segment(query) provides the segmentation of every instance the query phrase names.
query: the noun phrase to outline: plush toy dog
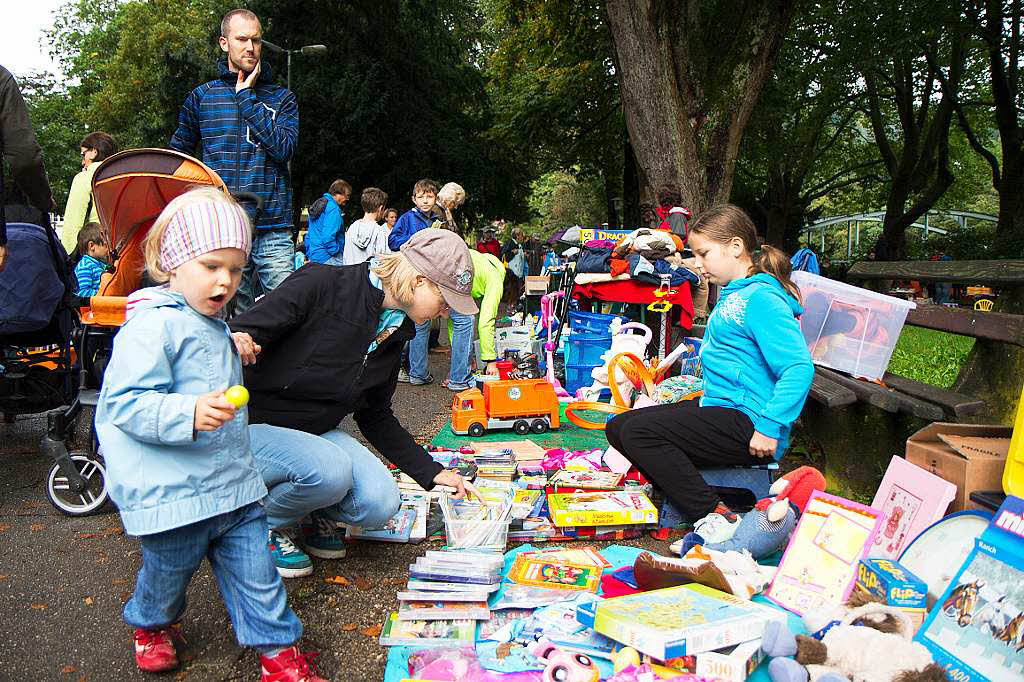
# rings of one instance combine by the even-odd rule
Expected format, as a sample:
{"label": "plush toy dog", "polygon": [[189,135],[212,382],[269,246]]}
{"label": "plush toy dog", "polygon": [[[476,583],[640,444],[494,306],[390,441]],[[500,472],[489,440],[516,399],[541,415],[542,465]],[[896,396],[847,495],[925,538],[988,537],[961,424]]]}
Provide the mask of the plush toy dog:
{"label": "plush toy dog", "polygon": [[[908,617],[897,608],[877,603],[868,603],[850,610],[839,623],[827,629],[820,641],[804,635],[794,636],[785,623],[772,622],[766,627],[762,640],[762,648],[767,656],[775,657],[769,662],[769,673],[773,682],[933,682],[949,681],[942,666],[933,662],[931,655],[922,644],[912,641],[913,627]],[[873,623],[895,623],[894,632],[884,632],[874,628]]]}

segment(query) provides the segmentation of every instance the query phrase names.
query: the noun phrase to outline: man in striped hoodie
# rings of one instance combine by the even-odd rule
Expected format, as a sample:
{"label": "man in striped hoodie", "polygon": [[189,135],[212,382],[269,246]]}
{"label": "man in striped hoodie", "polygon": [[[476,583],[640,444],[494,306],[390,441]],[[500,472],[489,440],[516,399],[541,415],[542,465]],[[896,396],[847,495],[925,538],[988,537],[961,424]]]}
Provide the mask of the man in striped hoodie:
{"label": "man in striped hoodie", "polygon": [[[261,62],[262,30],[259,19],[249,10],[238,9],[227,12],[221,23],[220,46],[227,58],[219,62],[219,77],[195,88],[186,98],[179,115],[179,124],[170,141],[171,148],[193,155],[201,145],[201,160],[215,170],[233,192],[252,192],[265,202],[258,218],[254,220],[255,234],[251,251],[236,298],[238,312],[246,310],[258,295],[273,290],[292,272],[294,259],[292,201],[288,163],[294,152],[298,136],[298,108],[294,94],[273,82],[269,66]],[[251,217],[255,218],[253,206],[247,205]]]}

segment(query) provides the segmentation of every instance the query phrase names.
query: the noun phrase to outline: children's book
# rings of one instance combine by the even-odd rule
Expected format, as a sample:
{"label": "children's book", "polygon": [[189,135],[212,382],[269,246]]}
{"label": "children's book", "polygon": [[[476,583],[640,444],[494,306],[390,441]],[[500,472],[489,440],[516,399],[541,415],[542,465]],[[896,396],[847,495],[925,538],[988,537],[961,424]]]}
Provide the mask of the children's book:
{"label": "children's book", "polygon": [[446,592],[473,592],[478,593],[483,592],[490,593],[496,591],[500,588],[500,583],[490,584],[457,583],[455,582],[442,582],[427,580],[421,580],[409,579],[405,588],[410,591],[427,592],[427,591]]}
{"label": "children's book", "polygon": [[421,620],[407,621],[399,620],[398,613],[391,613],[383,628],[379,642],[385,646],[407,646],[424,647],[473,645],[477,621],[471,620],[435,620],[429,621]]}
{"label": "children's book", "polygon": [[909,462],[897,454],[892,458],[871,505],[882,512],[882,524],[880,532],[876,535],[869,555],[874,558],[897,559],[905,547],[924,530],[944,516],[949,505],[956,495],[957,489],[955,485]]}
{"label": "children's book", "polygon": [[496,451],[507,450],[511,450],[516,461],[535,460],[543,460],[546,450],[542,447],[528,440],[512,440],[514,441],[490,442],[471,442],[470,444],[474,449],[478,456],[482,453]]}
{"label": "children's book", "polygon": [[560,488],[571,490],[614,490],[620,488],[624,475],[622,474],[608,471],[590,470],[571,470],[563,469],[555,472],[548,482],[549,487],[556,492]]}
{"label": "children's book", "polygon": [[426,591],[410,590],[398,592],[397,597],[398,601],[403,602],[486,602],[489,597],[489,590],[478,589],[474,591],[462,591],[458,590],[444,591]]}
{"label": "children's book", "polygon": [[399,543],[405,543],[409,542],[417,514],[414,509],[402,509],[383,526],[376,528],[366,528],[358,526],[348,526],[347,537],[351,539],[372,540]]}
{"label": "children's book", "polygon": [[915,638],[929,650],[936,662],[944,667],[949,678],[961,682],[979,682],[986,679],[995,682],[1019,682],[1024,676],[1024,499],[1008,496],[980,537],[947,588],[932,608]]}
{"label": "children's book", "polygon": [[598,632],[661,661],[716,650],[760,638],[767,623],[771,621],[787,622],[787,615],[783,611],[747,600],[698,584],[688,584],[680,586],[583,603],[577,607],[577,620]]}
{"label": "children's book", "polygon": [[658,511],[647,496],[641,492],[613,491],[594,491],[581,493],[549,494],[547,500],[551,518],[556,526],[595,526],[656,523],[658,518]]}
{"label": "children's book", "polygon": [[427,522],[429,514],[430,502],[430,498],[429,493],[420,493],[409,491],[401,491],[401,509],[412,509],[416,514],[410,534],[409,541],[415,543],[425,539],[427,531]]}
{"label": "children's book", "polygon": [[535,609],[527,608],[506,608],[508,609],[494,610],[492,611],[489,619],[485,621],[479,621],[479,627],[477,633],[477,640],[486,640],[499,630],[514,621],[523,620],[530,618]]}
{"label": "children's book", "polygon": [[603,568],[610,568],[611,564],[594,548],[589,546],[574,548],[556,548],[537,550],[522,553],[518,556],[525,556],[534,557],[550,561],[563,561],[571,563],[597,566]]}
{"label": "children's book", "polygon": [[512,503],[512,518],[517,519],[524,519],[534,515],[539,503],[543,497],[543,490],[519,489],[515,491]]}
{"label": "children's book", "polygon": [[548,560],[544,558],[518,555],[507,573],[508,580],[522,585],[563,590],[585,591],[596,593],[599,587],[602,567],[583,564],[575,564],[558,560]]}
{"label": "children's book", "polygon": [[485,620],[489,618],[490,612],[486,601],[475,602],[427,601],[402,601],[399,606],[398,616],[399,620],[459,620],[463,619],[478,620]]}
{"label": "children's book", "polygon": [[766,596],[784,608],[799,615],[809,611],[818,610],[844,602],[853,588],[860,559],[866,557],[881,524],[881,513],[878,509],[814,490],[786,549]]}

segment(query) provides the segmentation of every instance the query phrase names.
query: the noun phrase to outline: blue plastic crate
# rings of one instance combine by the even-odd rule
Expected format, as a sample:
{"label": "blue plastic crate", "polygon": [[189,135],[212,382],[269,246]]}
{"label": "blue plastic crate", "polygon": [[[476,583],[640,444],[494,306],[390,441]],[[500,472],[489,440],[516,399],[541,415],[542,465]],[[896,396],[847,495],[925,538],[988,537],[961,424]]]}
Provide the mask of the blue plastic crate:
{"label": "blue plastic crate", "polygon": [[615,318],[619,318],[626,322],[628,320],[619,315],[574,311],[570,311],[569,316],[570,336],[577,333],[592,334],[596,334],[606,336],[610,336],[610,325]]}

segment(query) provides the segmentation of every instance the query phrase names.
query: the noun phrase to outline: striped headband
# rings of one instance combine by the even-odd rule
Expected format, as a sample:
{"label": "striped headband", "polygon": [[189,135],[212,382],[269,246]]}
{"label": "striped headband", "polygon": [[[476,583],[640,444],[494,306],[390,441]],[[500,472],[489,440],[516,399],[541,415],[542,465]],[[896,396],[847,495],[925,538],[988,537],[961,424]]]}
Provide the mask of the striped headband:
{"label": "striped headband", "polygon": [[247,214],[239,205],[226,201],[204,201],[187,205],[179,209],[172,217],[161,240],[160,251],[161,269],[167,272],[205,253],[223,248],[237,248],[245,252],[248,258],[251,247],[251,232]]}

